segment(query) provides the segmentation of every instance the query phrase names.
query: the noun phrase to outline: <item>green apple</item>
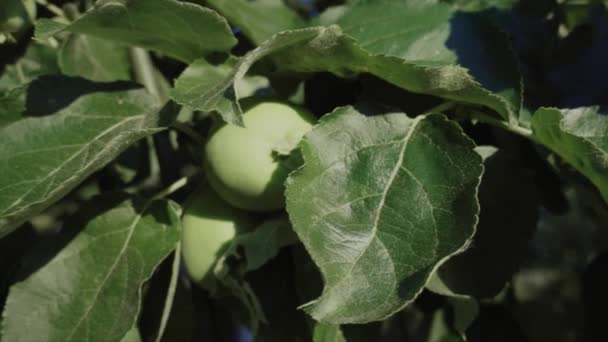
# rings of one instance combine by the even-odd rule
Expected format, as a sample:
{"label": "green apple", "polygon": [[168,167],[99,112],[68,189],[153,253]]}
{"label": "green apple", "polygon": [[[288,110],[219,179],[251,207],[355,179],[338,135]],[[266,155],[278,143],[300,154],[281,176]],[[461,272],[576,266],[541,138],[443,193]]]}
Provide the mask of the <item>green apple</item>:
{"label": "green apple", "polygon": [[272,211],[284,208],[284,183],[291,170],[287,158],[291,151],[297,147],[301,139],[312,127],[315,121],[313,115],[301,108],[283,102],[249,99],[241,102],[244,110],[243,119],[244,127],[228,124],[220,124],[213,127],[205,149],[205,167],[210,184],[220,196],[235,207],[253,211]]}
{"label": "green apple", "polygon": [[182,256],[187,271],[194,282],[203,286],[211,280],[213,268],[217,260],[228,247],[235,236],[241,232],[250,230],[253,226],[253,220],[247,212],[232,207],[225,202],[209,187],[204,187],[196,191],[188,200],[182,220]]}

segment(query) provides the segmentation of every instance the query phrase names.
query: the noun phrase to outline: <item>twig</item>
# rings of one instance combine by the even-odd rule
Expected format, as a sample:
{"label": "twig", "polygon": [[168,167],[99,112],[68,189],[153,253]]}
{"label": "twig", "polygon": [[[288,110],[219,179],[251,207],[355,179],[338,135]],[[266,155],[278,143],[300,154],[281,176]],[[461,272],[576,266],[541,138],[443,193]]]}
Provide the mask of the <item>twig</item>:
{"label": "twig", "polygon": [[160,88],[156,79],[154,75],[154,66],[150,57],[147,51],[141,48],[137,47],[132,47],[130,50],[130,54],[135,75],[136,80],[142,84],[150,93],[159,99],[161,98],[161,93]]}

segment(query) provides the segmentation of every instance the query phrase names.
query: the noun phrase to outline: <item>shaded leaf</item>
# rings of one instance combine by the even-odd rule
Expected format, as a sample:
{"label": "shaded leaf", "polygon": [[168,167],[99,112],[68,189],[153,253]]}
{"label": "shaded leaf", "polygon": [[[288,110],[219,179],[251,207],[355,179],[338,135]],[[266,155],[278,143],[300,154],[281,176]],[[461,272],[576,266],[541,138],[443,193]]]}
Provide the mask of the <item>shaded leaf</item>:
{"label": "shaded leaf", "polygon": [[29,218],[41,211],[72,189],[88,176],[105,165],[138,139],[161,130],[168,119],[159,111],[157,102],[142,89],[132,83],[118,83],[98,84],[80,79],[56,76],[41,78],[28,86],[23,118],[0,128],[0,189],[0,237],[7,234]]}
{"label": "shaded leaf", "polygon": [[89,35],[131,45],[135,45],[154,50],[188,63],[211,52],[218,51],[227,51],[235,45],[236,41],[225,19],[212,10],[195,4],[182,2],[174,0],[158,0],[154,1],[140,0],[103,0],[97,2],[93,8],[70,24],[65,24],[47,19],[40,19],[37,24],[36,35],[37,39],[43,39],[63,31]]}
{"label": "shaded leaf", "polygon": [[297,243],[298,239],[293,231],[287,218],[279,218],[268,220],[257,227],[252,231],[248,233],[238,235],[231,247],[226,254],[238,254],[238,249],[242,248],[246,262],[246,271],[252,271],[259,268],[277,255],[282,247],[288,246]]}
{"label": "shaded leaf", "polygon": [[21,118],[21,114],[25,109],[25,98],[26,94],[25,92],[26,88],[17,88],[8,90],[0,94],[0,127],[2,127]]}
{"label": "shaded leaf", "polygon": [[4,91],[8,89],[27,84],[36,78],[43,75],[56,74],[60,73],[57,58],[57,49],[39,43],[33,42],[29,46],[24,56],[18,60],[15,64],[8,65],[0,78],[0,91]]}
{"label": "shaded leaf", "polygon": [[301,147],[305,165],[291,175],[287,182],[287,209],[296,232],[323,274],[325,285],[322,296],[304,307],[316,320],[335,324],[368,322],[383,319],[401,309],[420,293],[434,268],[450,256],[466,248],[477,223],[478,206],[476,196],[482,170],[481,159],[473,150],[473,144],[456,124],[439,115],[422,116],[412,119],[400,112],[366,118],[354,107],[342,107],[327,116],[304,139]]}
{"label": "shaded leaf", "polygon": [[172,97],[175,101],[201,111],[217,110],[228,123],[240,123],[241,110],[238,104],[239,95],[235,89],[235,82],[243,77],[249,68],[257,61],[269,55],[277,64],[278,71],[306,73],[326,71],[342,77],[351,77],[360,73],[370,73],[394,85],[411,92],[428,94],[467,103],[486,106],[493,109],[505,118],[514,116],[511,107],[504,98],[487,90],[471,77],[466,69],[457,65],[433,67],[419,65],[405,61],[401,58],[381,55],[374,55],[361,48],[354,39],[344,34],[338,26],[316,27],[284,32],[274,36],[238,60],[231,58],[219,63],[206,60],[198,60],[178,78]]}
{"label": "shaded leaf", "polygon": [[279,253],[281,248],[293,244],[298,241],[290,226],[289,221],[284,217],[267,220],[250,232],[237,235],[228,248],[220,257],[215,268],[214,273],[219,281],[231,291],[232,295],[239,299],[248,311],[250,321],[254,331],[258,328],[259,322],[266,322],[266,317],[258,297],[246,277],[248,273],[259,269],[272,260]]}
{"label": "shaded leaf", "polygon": [[[214,64],[204,59],[200,59],[189,65],[187,69],[183,72],[175,82],[175,87],[170,95],[173,100],[192,109],[207,112],[216,111],[222,116],[223,120],[229,123],[242,125],[241,109],[237,101],[236,88],[231,87],[231,82],[236,81],[237,77],[237,60],[233,58],[229,58],[220,64]],[[246,70],[240,73],[242,78]]]}
{"label": "shaded leaf", "polygon": [[488,147],[484,147],[486,151],[481,151],[481,147],[476,149],[484,158],[484,173],[479,191],[480,213],[479,223],[470,248],[463,253],[453,257],[437,269],[427,287],[436,293],[455,296],[472,296],[478,298],[491,298],[498,295],[521,265],[526,257],[530,256],[529,244],[537,225],[539,201],[532,174],[523,167],[522,163],[504,152],[493,149],[487,153]]}
{"label": "shaded leaf", "polygon": [[452,323],[453,327],[460,336],[464,338],[466,331],[478,316],[479,314],[479,304],[475,299],[467,298],[452,297],[448,298],[452,311],[453,321]]}
{"label": "shaded leaf", "polygon": [[152,201],[122,196],[112,208],[94,217],[86,223],[82,231],[53,257],[11,288],[4,312],[3,339],[13,341],[98,341],[100,337],[109,341],[120,341],[135,325],[140,308],[142,286],[162,260],[170,254],[179,239],[180,221],[180,210],[175,203],[160,200]]}
{"label": "shaded leaf", "polygon": [[130,62],[127,48],[123,46],[118,46],[114,42],[89,36],[77,34],[72,34],[65,42],[59,53],[59,64],[62,71],[65,75],[77,76],[100,82],[107,81],[126,80],[130,80]]}
{"label": "shaded leaf", "polygon": [[258,45],[278,32],[306,27],[305,21],[294,11],[287,7],[282,0],[207,0],[206,3],[210,6],[214,8],[228,19],[232,24],[237,26],[245,35]]}
{"label": "shaded leaf", "polygon": [[313,342],[347,342],[340,328],[340,326],[321,323],[315,323],[313,334]]}
{"label": "shaded leaf", "polygon": [[606,202],[608,203],[608,116],[600,112],[597,107],[569,109],[542,108],[537,110],[532,118],[532,128],[535,139],[546,146],[562,158],[590,180],[597,188]]}
{"label": "shaded leaf", "polygon": [[199,59],[188,67],[175,82],[175,87],[171,97],[177,102],[188,106],[196,110],[205,111],[218,111],[227,123],[242,125],[242,112],[238,102],[239,96],[236,89],[236,83],[243,78],[251,66],[258,60],[279,49],[311,38],[316,35],[316,30],[298,30],[283,34],[279,34],[241,58],[227,57],[223,60],[218,61],[213,59]]}

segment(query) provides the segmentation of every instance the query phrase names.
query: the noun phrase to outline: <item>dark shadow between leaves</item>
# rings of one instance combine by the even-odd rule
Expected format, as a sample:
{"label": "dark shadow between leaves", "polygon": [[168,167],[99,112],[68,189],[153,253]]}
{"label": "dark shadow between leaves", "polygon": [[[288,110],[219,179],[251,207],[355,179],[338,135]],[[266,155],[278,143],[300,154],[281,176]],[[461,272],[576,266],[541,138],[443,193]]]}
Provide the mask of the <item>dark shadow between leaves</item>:
{"label": "dark shadow between leaves", "polygon": [[122,81],[105,83],[94,82],[81,78],[56,75],[49,75],[40,77],[29,84],[27,93],[25,110],[22,116],[32,116],[36,117],[50,115],[67,107],[81,96],[98,92],[115,92],[131,90],[140,88],[142,87],[134,83]]}
{"label": "dark shadow between leaves", "polygon": [[485,17],[483,12],[477,13],[470,13],[458,12],[450,19],[450,34],[445,46],[450,49],[456,54],[458,64],[468,69],[470,74],[486,88],[493,92],[498,93],[513,89],[512,93],[506,96],[515,98],[519,96],[520,78],[519,68],[507,37],[489,18]]}
{"label": "dark shadow between leaves", "polygon": [[157,223],[168,226],[172,226],[173,222],[166,207],[170,204],[164,200],[156,200],[149,204],[149,199],[146,199],[139,197],[133,199],[133,206],[136,210],[137,213],[141,213],[142,215],[149,214],[154,218]]}
{"label": "dark shadow between leaves", "polygon": [[[437,275],[452,292],[469,295],[479,298],[492,298],[500,292],[530,254],[529,243],[535,230],[538,219],[538,196],[532,177],[518,159],[499,151],[484,160],[485,170],[479,190],[479,202],[481,207],[477,229],[472,244],[468,250],[451,258],[437,270]],[[510,176],[504,177],[506,171]],[[525,193],[522,199],[521,193]]]}
{"label": "dark shadow between leaves", "polygon": [[220,66],[224,65],[231,56],[229,54],[217,52],[216,53],[212,53],[205,56],[204,58],[210,65],[215,66]]}
{"label": "dark shadow between leaves", "polygon": [[608,252],[603,252],[590,263],[584,273],[582,280],[582,297],[585,308],[585,316],[586,332],[588,341],[593,342],[608,341],[608,331],[605,327],[605,311],[608,304],[608,297],[606,290],[608,287],[608,279],[606,276],[606,271],[608,268]]}
{"label": "dark shadow between leaves", "polygon": [[589,22],[585,25],[580,26],[574,30],[565,38],[559,42],[559,47],[555,53],[557,61],[548,72],[548,78],[558,93],[556,97],[558,101],[555,105],[564,108],[573,108],[597,105],[603,106],[602,112],[606,113],[606,107],[608,107],[608,70],[605,66],[608,59],[608,18],[608,12],[603,5],[598,4],[590,10]]}
{"label": "dark shadow between leaves", "polygon": [[432,271],[432,267],[430,266],[422,269],[413,273],[399,283],[398,293],[401,298],[409,300],[413,300],[420,290],[420,286],[425,284],[430,272]]}

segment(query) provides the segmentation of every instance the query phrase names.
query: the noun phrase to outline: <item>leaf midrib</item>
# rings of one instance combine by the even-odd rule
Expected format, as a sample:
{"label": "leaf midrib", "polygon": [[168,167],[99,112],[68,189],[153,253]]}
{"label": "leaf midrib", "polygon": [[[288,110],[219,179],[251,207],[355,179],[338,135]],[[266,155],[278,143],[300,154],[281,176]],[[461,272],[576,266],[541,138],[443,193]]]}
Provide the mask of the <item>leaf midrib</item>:
{"label": "leaf midrib", "polygon": [[[3,210],[0,214],[0,217],[9,217],[26,210],[32,206],[43,201],[37,201],[20,208],[13,212],[8,214],[7,213],[16,206],[38,186],[60,171],[63,167],[80,155],[94,143],[100,140],[105,135],[110,133],[118,127],[129,122],[138,119],[140,119],[145,115],[141,114],[120,121],[103,131],[88,142],[83,144],[81,148],[42,178],[33,186],[18,198],[14,200],[12,205]],[[91,163],[88,163],[83,169],[89,168],[90,164]],[[97,155],[106,150],[107,146],[98,154]],[[62,189],[62,186],[58,186],[57,189]],[[49,192],[53,194],[53,191]],[[66,182],[61,183],[65,184]]]}
{"label": "leaf midrib", "polygon": [[403,140],[403,144],[399,153],[399,156],[395,166],[392,170],[386,185],[380,197],[380,201],[375,215],[370,238],[360,254],[352,263],[352,265],[346,274],[350,276],[359,261],[369,248],[376,237],[378,229],[378,224],[387,195],[403,163],[404,157],[409,141],[421,120],[422,120],[422,117],[417,117],[412,124],[409,131]]}
{"label": "leaf midrib", "polygon": [[93,297],[93,299],[88,307],[82,315],[78,322],[74,326],[72,332],[67,336],[66,340],[71,341],[73,336],[78,330],[80,326],[85,320],[88,316],[95,305],[102,290],[115,269],[125,254],[129,244],[134,234],[137,225],[141,219],[142,219],[143,215],[154,200],[155,199],[150,199],[144,206],[141,211],[137,214],[128,228],[129,232],[120,250],[111,266],[101,282],[98,288]]}

